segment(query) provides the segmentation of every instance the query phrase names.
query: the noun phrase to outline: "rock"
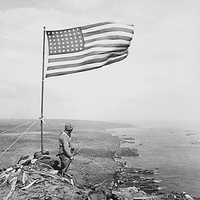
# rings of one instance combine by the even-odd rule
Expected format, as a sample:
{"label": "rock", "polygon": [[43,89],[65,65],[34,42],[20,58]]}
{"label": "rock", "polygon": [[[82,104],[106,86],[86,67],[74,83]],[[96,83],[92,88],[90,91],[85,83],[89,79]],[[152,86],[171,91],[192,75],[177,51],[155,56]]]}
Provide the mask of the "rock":
{"label": "rock", "polygon": [[183,191],[183,195],[185,199],[186,200],[194,200],[190,195],[184,192]]}
{"label": "rock", "polygon": [[44,151],[43,154],[40,152],[35,152],[34,154],[34,158],[37,159],[38,159],[45,155],[49,155],[49,151]]}
{"label": "rock", "polygon": [[91,200],[106,200],[106,198],[107,198],[105,193],[104,190],[99,190],[95,191],[92,191],[88,193],[88,199]]}
{"label": "rock", "polygon": [[30,156],[28,155],[24,156],[21,156],[17,163],[17,164],[22,165],[29,165],[31,162]]}
{"label": "rock", "polygon": [[146,193],[143,192],[138,190],[136,187],[130,187],[126,188],[120,188],[119,190],[111,192],[114,194],[121,200],[133,200],[135,196],[136,197],[141,197],[145,196],[143,197],[147,196]]}
{"label": "rock", "polygon": [[138,150],[136,148],[122,147],[121,147],[118,154],[120,155],[118,156],[128,157],[135,156],[139,156]]}

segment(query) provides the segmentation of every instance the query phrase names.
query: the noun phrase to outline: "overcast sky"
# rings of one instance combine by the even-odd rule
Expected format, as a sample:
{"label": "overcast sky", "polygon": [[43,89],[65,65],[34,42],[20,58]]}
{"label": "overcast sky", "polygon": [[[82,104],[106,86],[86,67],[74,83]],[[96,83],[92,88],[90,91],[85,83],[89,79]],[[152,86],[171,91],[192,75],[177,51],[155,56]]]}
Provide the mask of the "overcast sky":
{"label": "overcast sky", "polygon": [[200,68],[199,64],[200,40],[200,1],[196,0],[91,0],[45,0],[41,1],[35,0],[0,0],[0,53],[1,57],[0,78],[0,118],[37,118],[40,114],[41,65],[42,61],[42,28],[44,24],[49,30],[53,29],[68,28],[76,26],[105,21],[114,21],[135,24],[135,36],[131,46],[128,58],[121,62],[93,71],[60,77],[50,78],[45,81],[45,117],[52,118],[61,118],[132,121],[137,120],[200,120]]}

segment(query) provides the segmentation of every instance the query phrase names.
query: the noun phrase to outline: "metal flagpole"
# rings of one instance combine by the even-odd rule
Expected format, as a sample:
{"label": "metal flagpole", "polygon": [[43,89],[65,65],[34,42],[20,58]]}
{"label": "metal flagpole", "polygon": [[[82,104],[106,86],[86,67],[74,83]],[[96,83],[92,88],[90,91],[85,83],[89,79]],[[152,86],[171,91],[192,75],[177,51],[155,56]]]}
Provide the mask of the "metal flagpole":
{"label": "metal flagpole", "polygon": [[43,140],[43,126],[44,124],[43,119],[44,115],[43,111],[44,95],[44,77],[45,79],[44,75],[45,59],[45,38],[46,30],[44,25],[43,30],[43,53],[42,68],[42,78],[41,93],[41,114],[40,118],[41,134],[41,151],[42,155],[44,151]]}

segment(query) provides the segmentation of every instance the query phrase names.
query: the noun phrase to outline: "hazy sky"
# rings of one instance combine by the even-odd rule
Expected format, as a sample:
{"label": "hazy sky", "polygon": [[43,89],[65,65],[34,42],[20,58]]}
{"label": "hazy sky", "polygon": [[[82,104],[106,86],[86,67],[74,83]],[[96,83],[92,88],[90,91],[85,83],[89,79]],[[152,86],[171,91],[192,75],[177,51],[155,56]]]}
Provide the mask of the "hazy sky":
{"label": "hazy sky", "polygon": [[135,37],[127,59],[121,62],[96,70],[78,74],[52,78],[47,79],[45,83],[45,117],[102,120],[127,120],[131,121],[140,119],[149,120],[196,120],[200,119],[200,68],[199,63],[200,42],[199,38],[200,32],[200,1],[196,0],[83,0],[45,0],[41,1],[35,0],[0,0],[0,53],[1,57],[0,78],[0,118],[39,118],[40,108],[41,67],[42,59],[42,29],[44,25],[49,29],[65,28],[104,21],[117,21],[135,24]]}

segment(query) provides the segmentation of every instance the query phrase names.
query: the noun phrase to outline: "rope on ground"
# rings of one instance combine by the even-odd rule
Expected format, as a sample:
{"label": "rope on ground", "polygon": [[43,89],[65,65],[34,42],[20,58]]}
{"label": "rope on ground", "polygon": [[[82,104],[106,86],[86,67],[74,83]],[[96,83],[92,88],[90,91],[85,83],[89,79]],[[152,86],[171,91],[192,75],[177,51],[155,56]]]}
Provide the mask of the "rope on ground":
{"label": "rope on ground", "polygon": [[1,159],[6,152],[13,146],[17,143],[20,138],[26,134],[31,127],[33,127],[33,124],[34,126],[37,122],[38,121],[33,121],[22,134],[19,135],[14,142],[5,149],[0,155],[0,161]]}
{"label": "rope on ground", "polygon": [[16,126],[1,132],[0,133],[3,134],[15,129],[25,125],[27,125],[31,122],[30,121],[26,121],[26,122],[21,123]]}

